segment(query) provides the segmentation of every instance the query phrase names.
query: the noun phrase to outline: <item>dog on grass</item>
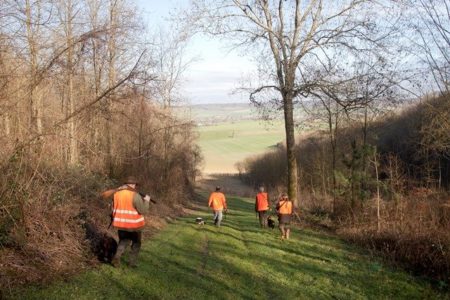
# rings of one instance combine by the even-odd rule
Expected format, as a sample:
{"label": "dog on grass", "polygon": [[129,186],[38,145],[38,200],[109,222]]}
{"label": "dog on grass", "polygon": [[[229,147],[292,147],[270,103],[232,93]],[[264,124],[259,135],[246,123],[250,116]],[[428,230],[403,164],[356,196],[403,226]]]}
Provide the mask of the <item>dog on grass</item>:
{"label": "dog on grass", "polygon": [[116,240],[105,231],[98,228],[94,223],[90,222],[86,222],[83,226],[85,230],[85,236],[89,243],[91,252],[96,256],[99,261],[106,263],[110,263],[115,254],[117,250],[118,244]]}
{"label": "dog on grass", "polygon": [[205,221],[200,217],[197,217],[196,220],[195,220],[198,225],[205,225]]}
{"label": "dog on grass", "polygon": [[268,226],[269,227],[272,229],[276,228],[275,227],[275,222],[272,217],[273,216],[269,216],[267,220]]}
{"label": "dog on grass", "polygon": [[113,258],[115,255],[117,251],[118,244],[116,240],[107,233],[104,233],[103,238],[102,236],[100,250],[97,256],[99,260],[107,263],[111,263]]}

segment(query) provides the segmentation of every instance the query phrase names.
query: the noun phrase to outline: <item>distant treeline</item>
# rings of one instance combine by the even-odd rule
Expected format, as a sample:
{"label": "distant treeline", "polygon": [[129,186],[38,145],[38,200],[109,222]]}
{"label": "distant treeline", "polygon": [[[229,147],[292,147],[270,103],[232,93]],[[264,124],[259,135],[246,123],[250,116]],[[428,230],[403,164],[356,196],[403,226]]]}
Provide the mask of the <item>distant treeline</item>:
{"label": "distant treeline", "polygon": [[[397,193],[416,187],[450,190],[450,95],[423,100],[417,104],[404,109],[401,113],[385,116],[369,124],[366,129],[355,122],[339,129],[336,133],[336,150],[332,149],[329,132],[325,130],[311,134],[299,141],[296,150],[299,167],[299,182],[301,189],[333,195],[333,177],[336,177],[336,188],[337,196],[343,196],[349,193],[348,188],[358,189],[358,200],[367,200],[366,194],[375,192],[373,184],[366,185],[375,180],[374,159],[378,165],[379,180],[385,183],[402,179],[402,191],[398,190],[399,186],[394,187]],[[271,151],[259,156],[250,158],[238,164],[242,179],[254,185],[264,184],[274,188],[286,185],[286,160],[284,150],[281,143],[276,151]],[[336,158],[335,165],[333,169],[333,152]]]}

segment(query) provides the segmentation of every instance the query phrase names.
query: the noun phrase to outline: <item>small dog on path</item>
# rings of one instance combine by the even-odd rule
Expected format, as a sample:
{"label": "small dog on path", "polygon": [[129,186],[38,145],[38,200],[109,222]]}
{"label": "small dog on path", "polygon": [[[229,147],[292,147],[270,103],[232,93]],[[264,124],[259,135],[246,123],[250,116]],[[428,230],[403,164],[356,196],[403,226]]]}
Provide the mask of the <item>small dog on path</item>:
{"label": "small dog on path", "polygon": [[205,225],[205,221],[200,217],[197,217],[196,219],[196,223],[199,225]]}

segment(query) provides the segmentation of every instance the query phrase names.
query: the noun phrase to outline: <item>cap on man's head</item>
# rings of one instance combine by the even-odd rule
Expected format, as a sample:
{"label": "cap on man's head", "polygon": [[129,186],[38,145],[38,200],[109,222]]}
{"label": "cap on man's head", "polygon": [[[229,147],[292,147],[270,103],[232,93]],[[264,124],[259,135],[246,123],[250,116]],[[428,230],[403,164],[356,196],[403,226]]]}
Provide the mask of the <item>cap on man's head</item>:
{"label": "cap on man's head", "polygon": [[124,184],[136,184],[137,186],[138,182],[137,179],[133,176],[129,176],[124,180]]}
{"label": "cap on man's head", "polygon": [[216,191],[220,191],[221,189],[221,187],[220,186],[216,186],[215,190],[216,188]]}

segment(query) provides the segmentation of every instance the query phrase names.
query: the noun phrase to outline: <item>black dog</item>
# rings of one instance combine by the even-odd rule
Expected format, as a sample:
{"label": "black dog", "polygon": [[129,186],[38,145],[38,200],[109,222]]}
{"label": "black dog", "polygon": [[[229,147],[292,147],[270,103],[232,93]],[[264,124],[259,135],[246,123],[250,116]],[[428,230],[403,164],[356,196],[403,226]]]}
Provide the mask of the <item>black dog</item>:
{"label": "black dog", "polygon": [[111,263],[112,260],[117,251],[118,244],[116,240],[107,233],[104,233],[104,234],[101,240],[102,242],[100,250],[97,256],[99,260],[107,263]]}
{"label": "black dog", "polygon": [[268,226],[269,227],[272,229],[276,228],[275,227],[275,222],[270,215],[267,220]]}
{"label": "black dog", "polygon": [[118,247],[117,241],[106,232],[99,230],[96,225],[90,222],[86,222],[83,227],[85,228],[86,238],[89,242],[90,248],[92,253],[96,255],[99,261],[109,263],[111,262],[117,250],[117,245]]}

